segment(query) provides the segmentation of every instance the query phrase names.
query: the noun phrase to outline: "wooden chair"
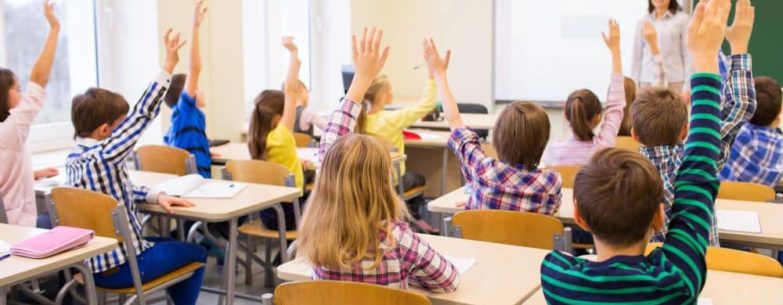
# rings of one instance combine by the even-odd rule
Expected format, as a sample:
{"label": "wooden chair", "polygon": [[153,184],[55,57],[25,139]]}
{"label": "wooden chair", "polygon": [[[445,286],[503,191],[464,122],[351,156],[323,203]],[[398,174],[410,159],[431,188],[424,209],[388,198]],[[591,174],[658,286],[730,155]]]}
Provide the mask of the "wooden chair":
{"label": "wooden chair", "polygon": [[[294,186],[293,176],[288,169],[279,164],[266,161],[250,160],[230,160],[226,165],[224,172],[224,179],[241,182],[280,186]],[[271,252],[272,250],[272,241],[280,238],[280,234],[278,230],[272,230],[265,226],[260,220],[252,219],[251,221],[238,227],[239,232],[247,237],[247,244],[246,255],[247,259],[244,264],[246,268],[246,281],[247,285],[252,285],[252,260],[256,260],[260,264],[265,267],[267,278],[267,285],[271,284],[273,280],[273,269]],[[252,254],[253,248],[253,238],[265,239],[266,245],[265,260],[261,260]],[[301,208],[297,199],[292,203],[294,209],[297,225],[301,216]],[[298,237],[296,230],[287,230],[285,236],[286,240],[294,240]],[[288,249],[280,249],[281,252]]]}
{"label": "wooden chair", "polygon": [[371,284],[345,281],[305,281],[280,284],[274,291],[274,302],[271,301],[272,295],[264,295],[263,305],[308,305],[312,304],[327,305],[358,304],[389,305],[427,305],[432,304],[428,298],[418,293]]}
{"label": "wooden chair", "polygon": [[124,304],[128,305],[137,302],[142,305],[146,304],[146,298],[152,293],[163,290],[190,277],[197,270],[205,265],[201,263],[191,263],[147,283],[142,283],[137,260],[137,253],[132,244],[123,242],[131,239],[130,226],[124,206],[119,205],[115,199],[104,194],[76,188],[61,188],[53,188],[49,208],[53,226],[61,225],[82,228],[92,230],[99,236],[117,239],[126,252],[133,282],[133,286],[119,289],[96,287],[101,294],[112,293],[120,295],[121,299],[130,296]]}
{"label": "wooden chair", "polygon": [[293,133],[297,147],[301,148],[305,148],[310,147],[313,143],[313,139],[310,135],[302,133]]}
{"label": "wooden chair", "polygon": [[562,187],[571,189],[574,185],[575,178],[578,172],[581,170],[582,166],[551,166],[545,168],[558,171],[561,175],[563,179],[562,183]]}
{"label": "wooden chair", "polygon": [[[749,274],[772,277],[783,278],[783,267],[776,259],[755,253],[725,248],[712,247],[708,247],[706,257],[707,269],[712,270]],[[657,248],[661,247],[662,243],[652,243],[647,245],[646,250],[646,254],[648,254]]]}
{"label": "wooden chair", "polygon": [[144,171],[168,174],[182,176],[198,172],[196,166],[194,156],[185,150],[169,146],[155,145],[146,145],[138,148],[135,153],[135,157],[137,169]]}
{"label": "wooden chair", "polygon": [[775,200],[776,193],[774,189],[765,185],[743,182],[733,182],[725,181],[721,183],[717,199],[741,200],[744,201],[767,202]]}
{"label": "wooden chair", "polygon": [[462,238],[466,239],[545,249],[551,250],[555,248],[554,237],[564,235],[564,227],[561,221],[554,217],[535,213],[493,210],[460,211],[452,217],[452,226],[461,226]]}
{"label": "wooden chair", "polygon": [[638,152],[642,145],[636,141],[636,140],[629,136],[620,136],[616,138],[615,147],[618,148],[625,149]]}

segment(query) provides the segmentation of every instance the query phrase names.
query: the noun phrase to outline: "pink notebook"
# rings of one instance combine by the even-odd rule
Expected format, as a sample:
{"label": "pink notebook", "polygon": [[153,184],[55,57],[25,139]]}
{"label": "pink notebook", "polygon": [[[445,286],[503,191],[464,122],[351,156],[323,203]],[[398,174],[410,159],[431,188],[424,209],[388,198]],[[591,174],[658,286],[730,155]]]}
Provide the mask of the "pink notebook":
{"label": "pink notebook", "polygon": [[94,231],[83,229],[63,226],[60,226],[29,239],[16,244],[11,247],[11,255],[38,259],[48,257],[83,245],[90,241],[94,235]]}

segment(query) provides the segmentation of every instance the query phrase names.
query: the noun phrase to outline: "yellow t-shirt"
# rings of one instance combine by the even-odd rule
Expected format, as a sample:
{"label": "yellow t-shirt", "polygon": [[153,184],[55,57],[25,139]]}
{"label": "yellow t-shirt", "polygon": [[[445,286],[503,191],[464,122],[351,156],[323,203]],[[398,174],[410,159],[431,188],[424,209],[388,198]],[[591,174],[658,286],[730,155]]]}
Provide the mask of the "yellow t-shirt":
{"label": "yellow t-shirt", "polygon": [[292,132],[282,124],[278,124],[278,126],[268,133],[266,147],[267,159],[266,161],[277,163],[286,167],[290,172],[294,174],[296,187],[302,189],[304,188],[304,177],[302,164],[298,156],[296,143]]}
{"label": "yellow t-shirt", "polygon": [[[381,137],[393,143],[399,153],[405,154],[405,149],[403,131],[407,128],[421,119],[436,108],[436,85],[434,80],[429,80],[421,99],[417,104],[393,111],[383,111],[368,115],[366,119],[366,133],[370,135]],[[401,171],[404,175],[406,169],[404,162],[401,165]]]}

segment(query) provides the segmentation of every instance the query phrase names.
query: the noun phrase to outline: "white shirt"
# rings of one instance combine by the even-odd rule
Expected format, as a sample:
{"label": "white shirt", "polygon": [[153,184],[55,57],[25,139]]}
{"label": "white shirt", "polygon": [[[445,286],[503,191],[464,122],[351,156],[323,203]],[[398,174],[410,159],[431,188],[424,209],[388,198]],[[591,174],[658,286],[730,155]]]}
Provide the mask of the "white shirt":
{"label": "white shirt", "polygon": [[632,63],[632,78],[638,83],[654,83],[658,80],[656,76],[657,64],[649,46],[644,39],[643,32],[643,24],[649,20],[657,30],[661,58],[663,62],[665,79],[670,83],[684,82],[684,88],[688,87],[687,81],[692,71],[690,57],[687,48],[687,28],[689,21],[689,15],[683,12],[672,13],[667,11],[661,19],[655,18],[654,13],[645,16],[637,24]]}

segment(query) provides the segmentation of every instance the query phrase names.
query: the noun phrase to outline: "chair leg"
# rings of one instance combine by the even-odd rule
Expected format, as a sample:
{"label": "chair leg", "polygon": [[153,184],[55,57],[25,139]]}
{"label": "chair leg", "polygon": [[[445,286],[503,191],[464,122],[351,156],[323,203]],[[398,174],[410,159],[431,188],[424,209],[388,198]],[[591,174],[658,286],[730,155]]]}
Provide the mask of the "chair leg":
{"label": "chair leg", "polygon": [[273,266],[272,249],[273,245],[271,239],[266,239],[265,259],[266,265],[264,266],[265,270],[265,287],[274,287],[274,277],[273,273],[274,273],[272,266]]}
{"label": "chair leg", "polygon": [[253,274],[252,267],[253,263],[252,258],[254,248],[253,243],[253,236],[247,235],[246,248],[245,275],[245,284],[248,286],[252,286],[253,282]]}

